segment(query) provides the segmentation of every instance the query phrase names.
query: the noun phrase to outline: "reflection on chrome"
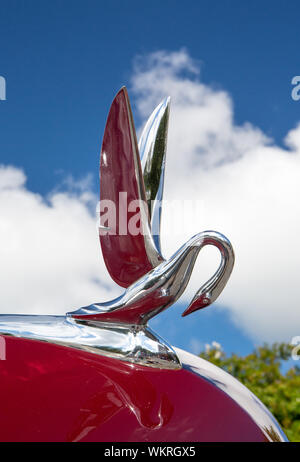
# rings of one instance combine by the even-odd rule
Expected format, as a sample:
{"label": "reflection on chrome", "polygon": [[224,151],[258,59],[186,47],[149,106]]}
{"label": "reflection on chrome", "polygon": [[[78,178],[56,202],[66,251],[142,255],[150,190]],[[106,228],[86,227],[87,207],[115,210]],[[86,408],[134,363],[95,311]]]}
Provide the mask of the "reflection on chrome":
{"label": "reflection on chrome", "polygon": [[157,250],[161,255],[160,235],[161,213],[161,202],[163,197],[163,193],[165,169],[165,164],[167,141],[168,124],[169,120],[170,97],[166,98],[158,105],[149,118],[145,126],[139,141],[139,149],[143,173],[143,177],[152,233]]}
{"label": "reflection on chrome", "polygon": [[26,338],[26,339],[43,341],[74,348],[135,363],[161,368],[172,369],[179,369],[181,365],[173,349],[165,342],[160,339],[152,332],[150,328],[138,328],[135,326],[111,324],[107,324],[99,322],[78,321],[69,317],[61,316],[3,315],[0,315],[0,335]]}

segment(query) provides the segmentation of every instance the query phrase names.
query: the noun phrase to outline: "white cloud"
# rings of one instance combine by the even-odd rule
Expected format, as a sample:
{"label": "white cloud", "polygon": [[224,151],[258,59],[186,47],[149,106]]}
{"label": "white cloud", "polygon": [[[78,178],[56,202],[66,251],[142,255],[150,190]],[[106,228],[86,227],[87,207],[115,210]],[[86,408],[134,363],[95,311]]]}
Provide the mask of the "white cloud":
{"label": "white cloud", "polygon": [[[1,313],[63,314],[68,311],[93,302],[111,298],[116,291],[105,270],[97,237],[96,218],[90,211],[97,200],[88,189],[81,191],[81,186],[89,183],[79,182],[80,188],[51,194],[46,200],[38,194],[31,193],[25,186],[26,176],[21,170],[10,166],[0,166],[0,250],[1,272],[0,282],[1,304]],[[67,182],[74,186],[70,177]]]}
{"label": "white cloud", "polygon": [[[218,301],[231,312],[233,320],[252,337],[260,341],[288,340],[300,330],[300,286],[298,281],[300,270],[300,253],[298,247],[298,237],[300,233],[300,125],[289,132],[285,140],[288,150],[278,147],[259,129],[248,123],[241,126],[234,125],[232,101],[227,92],[214,89],[200,82],[199,67],[184,50],[171,53],[160,51],[137,61],[132,81],[132,89],[136,97],[137,107],[142,117],[149,115],[157,103],[168,94],[172,97],[169,134],[165,192],[165,200],[183,198],[187,200],[195,198],[202,200],[202,213],[196,215],[191,212],[177,217],[178,221],[185,220],[185,232],[180,235],[174,233],[174,225],[163,219],[162,228],[163,235],[162,239],[163,249],[168,257],[185,240],[201,230],[214,229],[227,235],[233,243],[236,254],[236,265],[228,286]],[[188,301],[217,264],[218,256],[216,251],[205,249],[199,257],[191,283],[183,298]],[[201,313],[197,313],[198,319],[194,322],[200,322]]]}

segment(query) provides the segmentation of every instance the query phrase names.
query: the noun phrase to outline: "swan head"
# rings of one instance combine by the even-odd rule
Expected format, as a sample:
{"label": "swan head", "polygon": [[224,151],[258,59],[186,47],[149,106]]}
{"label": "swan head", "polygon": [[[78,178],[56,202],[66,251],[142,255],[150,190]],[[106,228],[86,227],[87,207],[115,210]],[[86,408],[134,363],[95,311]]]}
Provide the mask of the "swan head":
{"label": "swan head", "polygon": [[182,314],[182,318],[196,311],[204,308],[210,305],[212,302],[210,295],[206,293],[204,293],[200,295],[197,295],[193,298],[191,302],[187,308]]}

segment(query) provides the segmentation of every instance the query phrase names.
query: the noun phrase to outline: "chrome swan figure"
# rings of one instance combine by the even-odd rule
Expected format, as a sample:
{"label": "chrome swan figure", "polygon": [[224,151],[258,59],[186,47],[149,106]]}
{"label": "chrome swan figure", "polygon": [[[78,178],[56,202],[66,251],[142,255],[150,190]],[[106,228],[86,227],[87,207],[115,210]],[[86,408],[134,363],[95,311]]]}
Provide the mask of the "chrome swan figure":
{"label": "chrome swan figure", "polygon": [[[139,202],[139,218],[143,232],[138,236],[129,233],[120,235],[120,221],[111,228],[101,221],[100,240],[104,257],[109,273],[114,280],[127,288],[121,296],[108,302],[91,304],[67,315],[76,319],[89,320],[110,323],[137,325],[146,325],[150,319],[176,302],[187,286],[199,251],[206,245],[217,246],[221,255],[221,262],[216,272],[198,291],[182,315],[185,316],[214,302],[222,291],[230,276],[234,263],[234,253],[228,238],[214,231],[204,231],[193,237],[185,244],[167,261],[162,257],[159,236],[165,165],[170,98],[163,100],[147,121],[138,146],[128,95],[126,89],[122,88],[113,101],[109,114],[104,135],[100,165],[100,200],[113,200],[119,207],[128,205],[130,200]],[[119,192],[121,187],[125,188],[127,202],[121,204]],[[127,253],[119,260],[124,247]],[[131,179],[130,183],[123,180],[129,175]]]}
{"label": "chrome swan figure", "polygon": [[[161,252],[160,239],[161,204],[163,192],[170,98],[166,98],[154,111],[145,126],[138,145],[127,91],[123,87],[115,97],[110,109],[104,133],[100,161],[100,221],[99,234],[103,257],[109,273],[113,280],[126,289],[123,295],[109,302],[93,304],[62,316],[18,315],[0,315],[0,335],[36,340],[87,351],[96,354],[161,369],[181,369],[181,363],[176,351],[146,325],[150,319],[176,302],[186,288],[199,252],[206,245],[217,246],[221,255],[221,262],[216,272],[197,292],[182,317],[213,303],[226,285],[234,264],[234,254],[231,244],[225,236],[214,231],[204,231],[193,237],[168,260],[164,259]],[[111,222],[106,209],[111,203],[117,211],[115,222]],[[132,220],[139,225],[140,233],[128,232]]]}

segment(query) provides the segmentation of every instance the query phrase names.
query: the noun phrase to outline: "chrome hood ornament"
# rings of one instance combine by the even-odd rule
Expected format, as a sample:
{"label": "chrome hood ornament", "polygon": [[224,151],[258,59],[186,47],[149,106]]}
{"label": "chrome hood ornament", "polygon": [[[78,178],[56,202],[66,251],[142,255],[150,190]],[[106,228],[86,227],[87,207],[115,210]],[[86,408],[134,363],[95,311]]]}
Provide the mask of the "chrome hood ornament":
{"label": "chrome hood ornament", "polygon": [[[213,245],[220,251],[221,261],[218,270],[197,292],[182,316],[185,316],[214,302],[223,290],[230,276],[234,263],[234,254],[231,244],[225,236],[214,231],[204,231],[193,237],[166,261],[162,255],[160,241],[161,204],[163,193],[170,98],[163,100],[153,112],[146,124],[138,144],[127,91],[124,86],[118,93],[112,103],[105,128],[100,159],[100,242],[105,263],[110,275],[115,282],[126,289],[123,295],[111,301],[93,304],[62,316],[44,316],[0,315],[0,334],[54,343],[152,367],[175,369],[181,368],[180,360],[171,346],[157,336],[146,324],[149,320],[176,302],[184,291],[188,283],[199,252],[205,245]],[[110,216],[109,211],[110,207],[115,213]]]}
{"label": "chrome hood ornament", "polygon": [[[139,325],[145,325],[151,318],[175,303],[184,291],[189,281],[199,251],[206,245],[217,246],[221,255],[221,263],[215,274],[200,288],[183,314],[185,316],[214,302],[222,291],[228,280],[234,264],[234,254],[231,244],[225,236],[214,231],[204,231],[193,237],[176,252],[169,260],[165,260],[161,254],[160,235],[161,209],[163,193],[170,98],[163,100],[152,113],[145,126],[138,145],[127,91],[124,86],[116,96],[111,106],[104,134],[100,163],[100,199],[108,208],[110,200],[116,206],[117,216],[112,226],[106,210],[100,206],[100,240],[105,263],[112,278],[120,285],[127,288],[122,296],[106,303],[96,303],[69,314],[76,319]],[[133,218],[140,223],[139,234],[130,232],[130,222]]]}

